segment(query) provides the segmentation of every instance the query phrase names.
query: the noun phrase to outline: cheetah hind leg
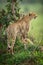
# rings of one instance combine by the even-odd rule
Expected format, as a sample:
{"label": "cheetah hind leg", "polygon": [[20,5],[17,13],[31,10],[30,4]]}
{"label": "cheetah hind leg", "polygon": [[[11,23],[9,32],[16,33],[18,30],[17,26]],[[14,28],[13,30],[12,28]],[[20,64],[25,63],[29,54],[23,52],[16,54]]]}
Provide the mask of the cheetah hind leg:
{"label": "cheetah hind leg", "polygon": [[11,54],[14,55],[14,48],[15,40],[12,40],[11,49]]}
{"label": "cheetah hind leg", "polygon": [[11,42],[7,41],[7,53],[10,53],[11,48],[10,43]]}

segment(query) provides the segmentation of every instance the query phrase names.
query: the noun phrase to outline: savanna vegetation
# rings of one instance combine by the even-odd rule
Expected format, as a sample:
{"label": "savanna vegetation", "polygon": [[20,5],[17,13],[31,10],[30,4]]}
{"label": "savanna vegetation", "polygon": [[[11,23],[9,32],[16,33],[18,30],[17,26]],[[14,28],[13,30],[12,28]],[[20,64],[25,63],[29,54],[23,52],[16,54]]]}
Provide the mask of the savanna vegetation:
{"label": "savanna vegetation", "polygon": [[[38,0],[40,1],[34,0],[36,1],[32,0],[33,1],[30,0],[26,0],[28,1],[24,0],[5,0],[7,1],[1,0],[3,1],[0,0],[0,65],[43,65],[43,0]],[[7,39],[6,35],[5,30],[8,26],[10,24],[17,21],[19,19],[21,19],[19,18],[26,14],[30,12],[35,12],[37,14],[37,18],[34,20],[35,19],[32,20],[30,32],[28,34],[29,38],[33,41],[34,45],[31,45],[29,42],[28,45],[27,50],[24,49],[24,45],[22,43],[19,39],[16,39],[16,43],[14,49],[14,55],[12,55],[8,53],[7,52]],[[16,7],[13,7],[14,6]]]}

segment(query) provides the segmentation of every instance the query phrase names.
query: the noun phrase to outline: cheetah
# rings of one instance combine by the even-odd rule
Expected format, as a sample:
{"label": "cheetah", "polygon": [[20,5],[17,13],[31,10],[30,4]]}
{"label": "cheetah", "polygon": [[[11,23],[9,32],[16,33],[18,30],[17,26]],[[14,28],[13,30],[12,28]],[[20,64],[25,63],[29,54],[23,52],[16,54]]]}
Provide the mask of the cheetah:
{"label": "cheetah", "polygon": [[[30,13],[26,15],[21,19],[16,22],[9,25],[6,30],[7,36],[7,47],[9,51],[11,51],[12,54],[14,54],[14,49],[13,51],[14,47],[14,46],[17,36],[20,36],[23,43],[24,43],[24,47],[26,50],[26,44],[28,40],[28,34],[30,27],[31,20],[34,18],[34,19],[38,16],[34,13]],[[30,41],[30,40],[29,39],[29,41]],[[11,44],[10,45],[10,43],[11,43]]]}

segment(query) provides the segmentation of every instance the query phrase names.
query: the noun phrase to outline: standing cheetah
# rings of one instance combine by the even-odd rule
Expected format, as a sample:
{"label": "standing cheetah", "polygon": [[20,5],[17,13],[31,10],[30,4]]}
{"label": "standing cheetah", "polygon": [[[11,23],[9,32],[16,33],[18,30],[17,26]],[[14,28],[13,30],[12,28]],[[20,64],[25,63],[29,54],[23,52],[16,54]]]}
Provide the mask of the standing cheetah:
{"label": "standing cheetah", "polygon": [[[6,30],[7,36],[7,43],[8,47],[7,45],[8,49],[9,50],[10,50],[13,55],[13,52],[15,41],[18,35],[19,36],[20,36],[22,41],[23,41],[25,49],[26,49],[26,44],[28,39],[27,38],[30,27],[31,20],[34,18],[35,19],[37,17],[35,13],[30,13],[25,16],[20,20],[19,20],[15,23],[10,24],[7,28]],[[29,39],[29,41],[30,41],[30,40]]]}

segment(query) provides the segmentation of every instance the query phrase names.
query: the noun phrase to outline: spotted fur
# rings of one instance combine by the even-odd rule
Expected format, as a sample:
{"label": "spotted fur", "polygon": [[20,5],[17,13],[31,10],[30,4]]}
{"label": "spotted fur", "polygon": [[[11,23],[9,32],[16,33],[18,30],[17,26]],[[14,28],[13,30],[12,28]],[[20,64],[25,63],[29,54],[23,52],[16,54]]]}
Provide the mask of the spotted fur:
{"label": "spotted fur", "polygon": [[25,16],[20,20],[19,20],[15,23],[10,24],[7,28],[6,30],[7,36],[7,43],[8,47],[7,45],[8,49],[8,51],[9,49],[12,54],[13,54],[14,51],[13,50],[16,38],[18,37],[16,36],[20,36],[20,37],[24,44],[25,50],[26,48],[27,38],[30,27],[30,23],[32,23],[30,21],[34,18],[36,18],[36,14],[32,13],[29,13],[29,14]]}

